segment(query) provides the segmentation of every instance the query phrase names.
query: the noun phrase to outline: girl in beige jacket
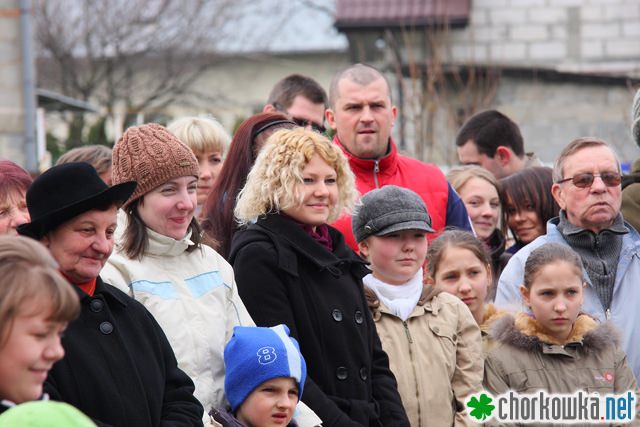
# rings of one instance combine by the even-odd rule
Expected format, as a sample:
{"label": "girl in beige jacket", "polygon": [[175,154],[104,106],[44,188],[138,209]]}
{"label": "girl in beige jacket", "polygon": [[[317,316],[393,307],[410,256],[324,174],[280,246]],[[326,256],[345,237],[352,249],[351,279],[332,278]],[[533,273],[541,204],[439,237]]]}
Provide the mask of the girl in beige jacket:
{"label": "girl in beige jacket", "polygon": [[482,370],[482,355],[480,330],[469,310],[459,299],[424,284],[422,267],[426,259],[427,245],[426,232],[432,232],[430,217],[424,204],[418,195],[410,190],[394,186],[387,186],[364,194],[352,221],[354,234],[359,244],[360,253],[369,260],[372,273],[364,277],[365,292],[383,347],[389,357],[391,369],[396,377],[399,391],[411,425],[415,427],[436,426],[463,426],[472,424],[464,413],[466,397],[481,390]]}

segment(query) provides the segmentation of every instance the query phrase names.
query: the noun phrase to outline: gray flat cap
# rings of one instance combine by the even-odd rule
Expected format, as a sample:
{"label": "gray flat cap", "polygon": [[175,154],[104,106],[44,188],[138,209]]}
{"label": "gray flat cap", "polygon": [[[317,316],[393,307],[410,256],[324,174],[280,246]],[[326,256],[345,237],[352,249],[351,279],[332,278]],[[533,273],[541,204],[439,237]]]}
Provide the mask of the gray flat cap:
{"label": "gray flat cap", "polygon": [[388,185],[371,191],[362,196],[352,219],[352,227],[355,238],[358,243],[372,235],[381,236],[404,230],[422,230],[428,232],[434,232],[431,219],[425,204],[418,194],[408,189],[392,185]]}

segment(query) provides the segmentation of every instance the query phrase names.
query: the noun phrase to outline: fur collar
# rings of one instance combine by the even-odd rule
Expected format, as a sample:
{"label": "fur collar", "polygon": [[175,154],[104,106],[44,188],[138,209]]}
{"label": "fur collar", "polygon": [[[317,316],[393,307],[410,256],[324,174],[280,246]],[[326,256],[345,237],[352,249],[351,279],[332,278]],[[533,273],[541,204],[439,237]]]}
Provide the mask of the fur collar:
{"label": "fur collar", "polygon": [[600,325],[592,318],[585,314],[579,315],[567,341],[563,343],[559,342],[554,338],[544,333],[536,320],[526,313],[519,313],[515,316],[508,314],[494,321],[491,328],[491,336],[498,341],[528,351],[534,351],[539,350],[542,344],[563,345],[579,345],[586,353],[596,353],[610,346],[619,346],[619,338],[613,326],[609,323]]}
{"label": "fur collar", "polygon": [[480,325],[481,332],[484,334],[489,334],[491,327],[495,321],[510,313],[504,310],[500,310],[493,304],[490,303],[485,305],[482,321]]}

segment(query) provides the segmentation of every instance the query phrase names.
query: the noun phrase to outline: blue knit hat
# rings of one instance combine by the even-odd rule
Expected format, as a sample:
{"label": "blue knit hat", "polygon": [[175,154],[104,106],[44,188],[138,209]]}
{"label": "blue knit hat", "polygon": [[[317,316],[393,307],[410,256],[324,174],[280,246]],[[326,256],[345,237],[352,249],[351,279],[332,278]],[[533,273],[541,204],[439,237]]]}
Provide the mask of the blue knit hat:
{"label": "blue knit hat", "polygon": [[269,328],[265,327],[246,327],[238,326],[234,327],[234,334],[224,349],[225,375],[225,393],[234,413],[253,390],[263,383],[274,378],[283,377],[292,377],[298,382],[298,396],[301,400],[306,374],[306,363],[299,349],[298,341],[289,336],[289,328],[283,324]]}

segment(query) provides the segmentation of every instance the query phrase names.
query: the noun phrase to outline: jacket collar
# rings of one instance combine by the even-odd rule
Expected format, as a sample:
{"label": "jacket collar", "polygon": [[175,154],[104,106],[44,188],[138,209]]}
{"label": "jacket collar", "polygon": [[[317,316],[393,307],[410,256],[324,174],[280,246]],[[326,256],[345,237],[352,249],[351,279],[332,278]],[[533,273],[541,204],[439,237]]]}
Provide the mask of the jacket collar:
{"label": "jacket collar", "polygon": [[355,156],[347,150],[336,135],[334,138],[334,142],[339,146],[347,157],[351,168],[355,170],[357,169],[366,172],[373,172],[377,163],[380,173],[389,174],[394,174],[397,168],[398,158],[397,148],[392,138],[389,138],[389,147],[386,155],[381,158],[376,160],[372,159],[363,159]]}
{"label": "jacket collar", "polygon": [[335,275],[339,275],[339,266],[346,262],[358,266],[359,276],[363,277],[369,273],[364,260],[359,257],[347,246],[341,233],[330,226],[328,228],[333,244],[333,251],[331,252],[317,242],[295,222],[278,214],[269,214],[264,217],[259,218],[256,224],[252,224],[248,229],[261,229],[267,232],[278,249],[278,263],[280,268],[296,276],[298,275],[298,260],[301,256],[314,264],[321,270],[326,269]]}
{"label": "jacket collar", "polygon": [[[430,285],[425,284],[420,297],[416,306],[409,317],[409,318],[419,316],[425,312],[429,312],[436,316],[437,316],[442,306],[441,302],[437,298],[433,298],[444,291],[442,290]],[[384,304],[380,302],[374,291],[365,286],[364,289],[367,302],[369,308],[372,312],[373,318],[377,321],[381,316],[381,314],[393,314]]]}
{"label": "jacket collar", "polygon": [[608,323],[600,325],[590,316],[583,314],[579,315],[569,336],[564,344],[544,332],[536,320],[526,313],[518,313],[515,317],[510,314],[504,316],[493,323],[491,329],[491,335],[498,341],[526,351],[542,351],[546,353],[566,353],[565,348],[580,347],[586,352],[597,353],[612,345],[619,345],[618,337],[613,327]]}
{"label": "jacket collar", "polygon": [[167,236],[158,233],[146,227],[148,238],[148,246],[145,254],[160,256],[176,256],[181,254],[187,250],[190,246],[194,244],[190,239],[191,235],[191,229],[183,239],[177,240]]}
{"label": "jacket collar", "polygon": [[[96,282],[96,286],[93,297],[94,298],[102,294],[106,299],[110,299],[119,304],[126,307],[128,304],[128,296],[118,290],[114,287],[103,282],[100,276],[98,276]],[[86,298],[93,298],[83,291],[77,286],[74,285],[73,287],[76,291],[82,304]]]}

